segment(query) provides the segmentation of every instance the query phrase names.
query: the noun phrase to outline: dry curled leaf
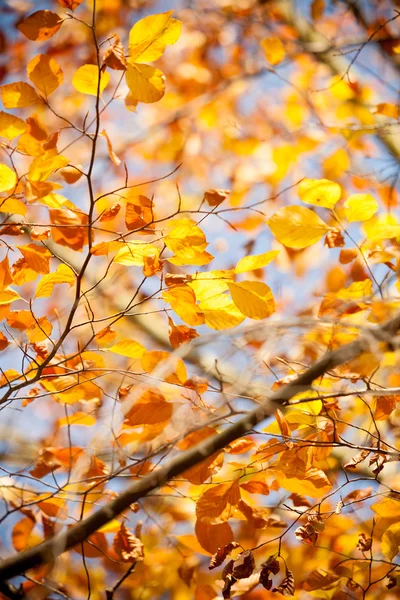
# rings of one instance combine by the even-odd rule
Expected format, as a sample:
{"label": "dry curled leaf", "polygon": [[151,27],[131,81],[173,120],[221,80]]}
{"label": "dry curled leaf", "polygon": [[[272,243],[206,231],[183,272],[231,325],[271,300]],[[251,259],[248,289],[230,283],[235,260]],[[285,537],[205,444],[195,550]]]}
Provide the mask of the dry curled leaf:
{"label": "dry curled leaf", "polygon": [[295,589],[295,583],[293,573],[291,570],[287,569],[286,571],[286,575],[281,584],[271,591],[276,592],[282,593],[281,594],[286,597],[293,596]]}
{"label": "dry curled leaf", "polygon": [[211,557],[209,565],[209,569],[211,570],[221,565],[225,560],[230,553],[235,549],[239,547],[239,544],[236,542],[232,542],[223,547],[218,549],[216,553]]}
{"label": "dry curled leaf", "polygon": [[142,543],[122,522],[120,528],[114,538],[113,545],[114,549],[119,557],[124,562],[133,562],[144,559],[144,548]]}
{"label": "dry curled leaf", "polygon": [[127,61],[125,55],[123,46],[118,35],[114,34],[115,40],[111,47],[110,47],[105,51],[103,59],[104,63],[110,68],[114,70],[123,70],[123,71],[127,69]]}

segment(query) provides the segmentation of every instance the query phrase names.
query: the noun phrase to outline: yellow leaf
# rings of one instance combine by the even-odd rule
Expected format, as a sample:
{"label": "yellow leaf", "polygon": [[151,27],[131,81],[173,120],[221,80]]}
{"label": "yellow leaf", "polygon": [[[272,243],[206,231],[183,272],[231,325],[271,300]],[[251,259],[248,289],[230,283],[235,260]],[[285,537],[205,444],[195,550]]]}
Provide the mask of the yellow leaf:
{"label": "yellow leaf", "polygon": [[6,213],[18,214],[24,216],[26,215],[27,211],[27,206],[20,200],[16,198],[8,198],[0,200],[0,211]]}
{"label": "yellow leaf", "polygon": [[196,303],[196,297],[194,292],[188,285],[182,284],[184,285],[178,285],[171,287],[162,294],[164,300],[170,304],[172,308],[182,320],[190,325],[196,326],[197,325],[201,325],[205,323],[205,319],[202,311]]}
{"label": "yellow leaf", "polygon": [[1,97],[5,108],[23,108],[42,101],[32,86],[24,82],[16,82],[1,86]]}
{"label": "yellow leaf", "polygon": [[65,156],[54,154],[54,151],[48,150],[43,154],[33,159],[33,160],[29,168],[28,175],[29,180],[34,181],[45,181],[54,171],[67,165],[69,161]]}
{"label": "yellow leaf", "polygon": [[205,322],[211,329],[221,330],[233,328],[240,324],[245,318],[243,314],[238,309],[231,298],[227,294],[222,294],[219,296],[210,298],[200,303],[199,307],[204,315]]}
{"label": "yellow leaf", "polygon": [[4,290],[0,291],[0,305],[6,305],[21,299],[21,296],[15,291],[9,288]]}
{"label": "yellow leaf", "polygon": [[35,57],[28,63],[27,70],[28,77],[41,92],[46,96],[48,96],[57,89],[63,80],[63,72],[56,60],[44,54],[40,54]]}
{"label": "yellow leaf", "polygon": [[4,192],[10,190],[11,190],[15,187],[17,182],[17,178],[15,172],[6,165],[0,163],[0,192]]}
{"label": "yellow leaf", "polygon": [[132,61],[137,63],[152,62],[161,57],[164,52],[167,45],[174,44],[179,38],[181,31],[181,22],[171,17],[173,10],[159,14],[147,16],[136,23],[130,31],[129,38],[129,54]]}
{"label": "yellow leaf", "polygon": [[393,215],[385,215],[381,217],[374,217],[363,224],[363,229],[369,241],[375,241],[394,238],[400,236],[400,225],[396,221]]}
{"label": "yellow leaf", "polygon": [[59,15],[49,10],[39,10],[25,18],[17,27],[24,36],[33,41],[46,41],[54,35],[60,28],[63,22]]}
{"label": "yellow leaf", "polygon": [[395,556],[399,553],[400,549],[400,523],[396,523],[388,527],[384,533],[382,537],[381,544],[382,553],[392,561]]}
{"label": "yellow leaf", "polygon": [[332,209],[340,198],[341,194],[341,189],[340,185],[327,179],[305,179],[300,183],[299,190],[299,197],[305,203],[330,209]]}
{"label": "yellow leaf", "polygon": [[330,229],[328,225],[323,221],[319,217],[316,213],[307,208],[299,206],[290,206],[282,208],[275,213],[267,222],[275,238],[284,245],[291,248],[299,249],[307,247],[319,241]]}
{"label": "yellow leaf", "polygon": [[216,271],[200,272],[193,276],[188,284],[193,290],[195,292],[196,300],[200,302],[219,295],[228,290],[228,283],[234,281],[233,270],[226,270],[224,271]]}
{"label": "yellow leaf", "polygon": [[274,260],[279,253],[279,251],[271,251],[258,255],[253,255],[247,256],[239,260],[235,268],[234,273],[238,274],[262,268],[269,264],[270,262]]}
{"label": "yellow leaf", "polygon": [[77,412],[67,417],[59,419],[57,423],[58,427],[68,426],[73,425],[88,426],[92,426],[96,424],[96,418],[89,414],[82,412]]}
{"label": "yellow leaf", "polygon": [[297,477],[287,477],[283,471],[277,471],[276,476],[279,483],[283,488],[293,493],[312,497],[313,498],[320,498],[327,494],[331,488],[331,485],[323,470],[312,468]]}
{"label": "yellow leaf", "polygon": [[151,103],[156,102],[162,98],[165,92],[165,75],[158,69],[149,65],[139,65],[128,60],[128,65],[126,73],[126,82],[132,95],[137,101],[145,103]]}
{"label": "yellow leaf", "polygon": [[141,344],[135,341],[126,339],[128,340],[122,340],[118,342],[106,350],[124,356],[131,358],[141,358],[145,354],[146,350]]}
{"label": "yellow leaf", "polygon": [[64,264],[60,264],[57,268],[55,272],[43,276],[41,280],[38,284],[36,291],[35,298],[44,297],[50,297],[54,289],[54,285],[58,284],[67,283],[70,287],[74,284],[75,280],[75,275],[71,268]]}
{"label": "yellow leaf", "polygon": [[114,259],[115,262],[121,264],[131,266],[144,266],[144,257],[158,257],[160,252],[158,248],[151,244],[146,244],[133,241],[131,242],[127,242],[117,253]]}
{"label": "yellow leaf", "polygon": [[239,283],[228,283],[229,287],[234,303],[245,316],[255,319],[263,319],[269,317],[275,310],[275,304],[272,292],[269,287],[265,283],[256,281],[246,281]]}
{"label": "yellow leaf", "polygon": [[378,210],[378,204],[371,194],[365,193],[367,194],[354,194],[348,197],[344,204],[344,206],[346,217],[349,222],[362,221],[366,221],[372,218]]}
{"label": "yellow leaf", "polygon": [[386,516],[395,517],[400,517],[400,501],[396,499],[392,498],[384,498],[384,499],[371,506],[371,508],[378,516],[383,517],[388,517]]}
{"label": "yellow leaf", "polygon": [[371,297],[373,292],[373,287],[372,282],[369,278],[364,280],[355,282],[346,288],[341,289],[337,292],[336,297],[342,300],[360,300]]}
{"label": "yellow leaf", "polygon": [[72,79],[72,83],[76,90],[82,93],[97,96],[99,85],[99,95],[101,95],[108,84],[110,80],[110,74],[106,71],[100,73],[100,87],[99,84],[99,69],[97,65],[87,64],[80,67],[75,73]]}
{"label": "yellow leaf", "polygon": [[6,138],[11,141],[11,140],[25,132],[27,127],[26,123],[21,119],[13,115],[7,113],[3,111],[0,111],[0,135]]}
{"label": "yellow leaf", "polygon": [[176,384],[183,384],[188,378],[186,369],[183,360],[165,351],[155,351],[146,352],[143,356],[141,362],[143,370],[148,373],[152,373],[159,363],[164,363],[165,361],[167,374],[163,376],[166,382]]}
{"label": "yellow leaf", "polygon": [[268,62],[272,65],[276,65],[280,63],[284,59],[285,55],[285,50],[282,42],[279,38],[275,37],[268,37],[270,38],[265,38],[261,41],[261,45],[264,51],[264,55]]}
{"label": "yellow leaf", "polygon": [[164,238],[165,245],[176,255],[167,260],[173,264],[182,265],[188,264],[200,266],[207,264],[213,260],[213,256],[204,250],[208,244],[204,232],[190,219],[184,218],[170,222],[171,228],[168,233]]}

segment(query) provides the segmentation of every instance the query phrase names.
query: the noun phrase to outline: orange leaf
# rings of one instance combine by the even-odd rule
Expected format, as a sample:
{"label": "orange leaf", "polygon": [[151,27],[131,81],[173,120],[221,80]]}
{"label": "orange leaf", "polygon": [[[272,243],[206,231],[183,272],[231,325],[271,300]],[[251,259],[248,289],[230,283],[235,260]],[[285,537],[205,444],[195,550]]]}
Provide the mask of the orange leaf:
{"label": "orange leaf", "polygon": [[63,22],[59,15],[49,10],[39,10],[26,17],[17,27],[24,36],[33,41],[45,41],[52,37],[60,28]]}

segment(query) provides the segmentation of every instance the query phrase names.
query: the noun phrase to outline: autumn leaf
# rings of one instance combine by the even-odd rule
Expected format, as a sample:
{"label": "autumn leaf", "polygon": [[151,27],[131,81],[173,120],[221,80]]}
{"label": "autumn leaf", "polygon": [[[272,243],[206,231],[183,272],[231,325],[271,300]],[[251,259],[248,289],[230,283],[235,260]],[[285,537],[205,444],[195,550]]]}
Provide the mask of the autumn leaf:
{"label": "autumn leaf", "polygon": [[254,319],[263,319],[269,317],[275,310],[275,302],[270,288],[262,282],[252,281],[245,281],[240,283],[228,283],[229,287],[234,303],[244,315]]}
{"label": "autumn leaf", "polygon": [[274,66],[280,63],[284,59],[285,55],[285,49],[283,44],[280,38],[274,37],[267,37],[269,38],[264,38],[261,42],[265,57],[270,64]]}
{"label": "autumn leaf", "polygon": [[76,71],[72,79],[72,83],[76,90],[82,93],[97,96],[97,94],[102,95],[110,80],[110,74],[106,71],[99,71],[98,65],[85,64]]}
{"label": "autumn leaf", "polygon": [[371,194],[353,194],[347,198],[344,205],[346,217],[349,222],[362,221],[366,221],[372,218],[378,210],[378,204]]}
{"label": "autumn leaf", "polygon": [[330,209],[333,208],[340,198],[341,194],[341,187],[337,183],[324,179],[303,179],[300,184],[299,189],[299,196],[302,201],[308,204],[319,206]]}
{"label": "autumn leaf", "polygon": [[181,22],[171,17],[173,10],[167,12],[148,16],[138,21],[131,29],[129,35],[129,51],[130,61],[136,63],[141,63],[152,62],[161,57],[164,52],[167,45],[174,44],[179,38],[181,31]]}
{"label": "autumn leaf", "polygon": [[322,238],[329,230],[328,225],[318,217],[316,213],[309,209],[299,206],[289,206],[281,209],[272,216],[267,222],[275,238],[287,247],[297,249],[302,249],[314,244]]}
{"label": "autumn leaf", "polygon": [[48,96],[56,90],[61,84],[63,80],[63,72],[57,62],[52,58],[41,53],[30,61],[27,67],[27,73],[29,78],[40,91],[46,96]]}
{"label": "autumn leaf", "polygon": [[39,42],[46,41],[57,33],[63,22],[59,15],[49,10],[39,10],[26,17],[18,26],[18,28],[22,34],[30,40]]}

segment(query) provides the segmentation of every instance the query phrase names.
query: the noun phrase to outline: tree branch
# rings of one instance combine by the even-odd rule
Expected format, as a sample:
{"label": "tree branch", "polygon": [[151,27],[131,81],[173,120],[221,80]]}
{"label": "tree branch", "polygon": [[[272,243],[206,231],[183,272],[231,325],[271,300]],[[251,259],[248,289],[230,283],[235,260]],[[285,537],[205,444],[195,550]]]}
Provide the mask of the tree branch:
{"label": "tree branch", "polygon": [[263,404],[247,414],[246,416],[223,431],[172,459],[169,463],[130,485],[123,493],[66,531],[50,539],[35,547],[3,561],[0,565],[0,581],[7,580],[39,565],[54,561],[59,556],[82,541],[117,516],[135,502],[216,452],[221,450],[234,440],[242,436],[272,414],[276,405],[284,405],[294,396],[309,389],[315,379],[322,376],[328,371],[355,358],[364,351],[371,350],[372,342],[385,342],[393,345],[393,337],[400,328],[400,313],[391,320],[361,336],[356,340],[326,355],[294,380],[274,393],[269,395]]}

